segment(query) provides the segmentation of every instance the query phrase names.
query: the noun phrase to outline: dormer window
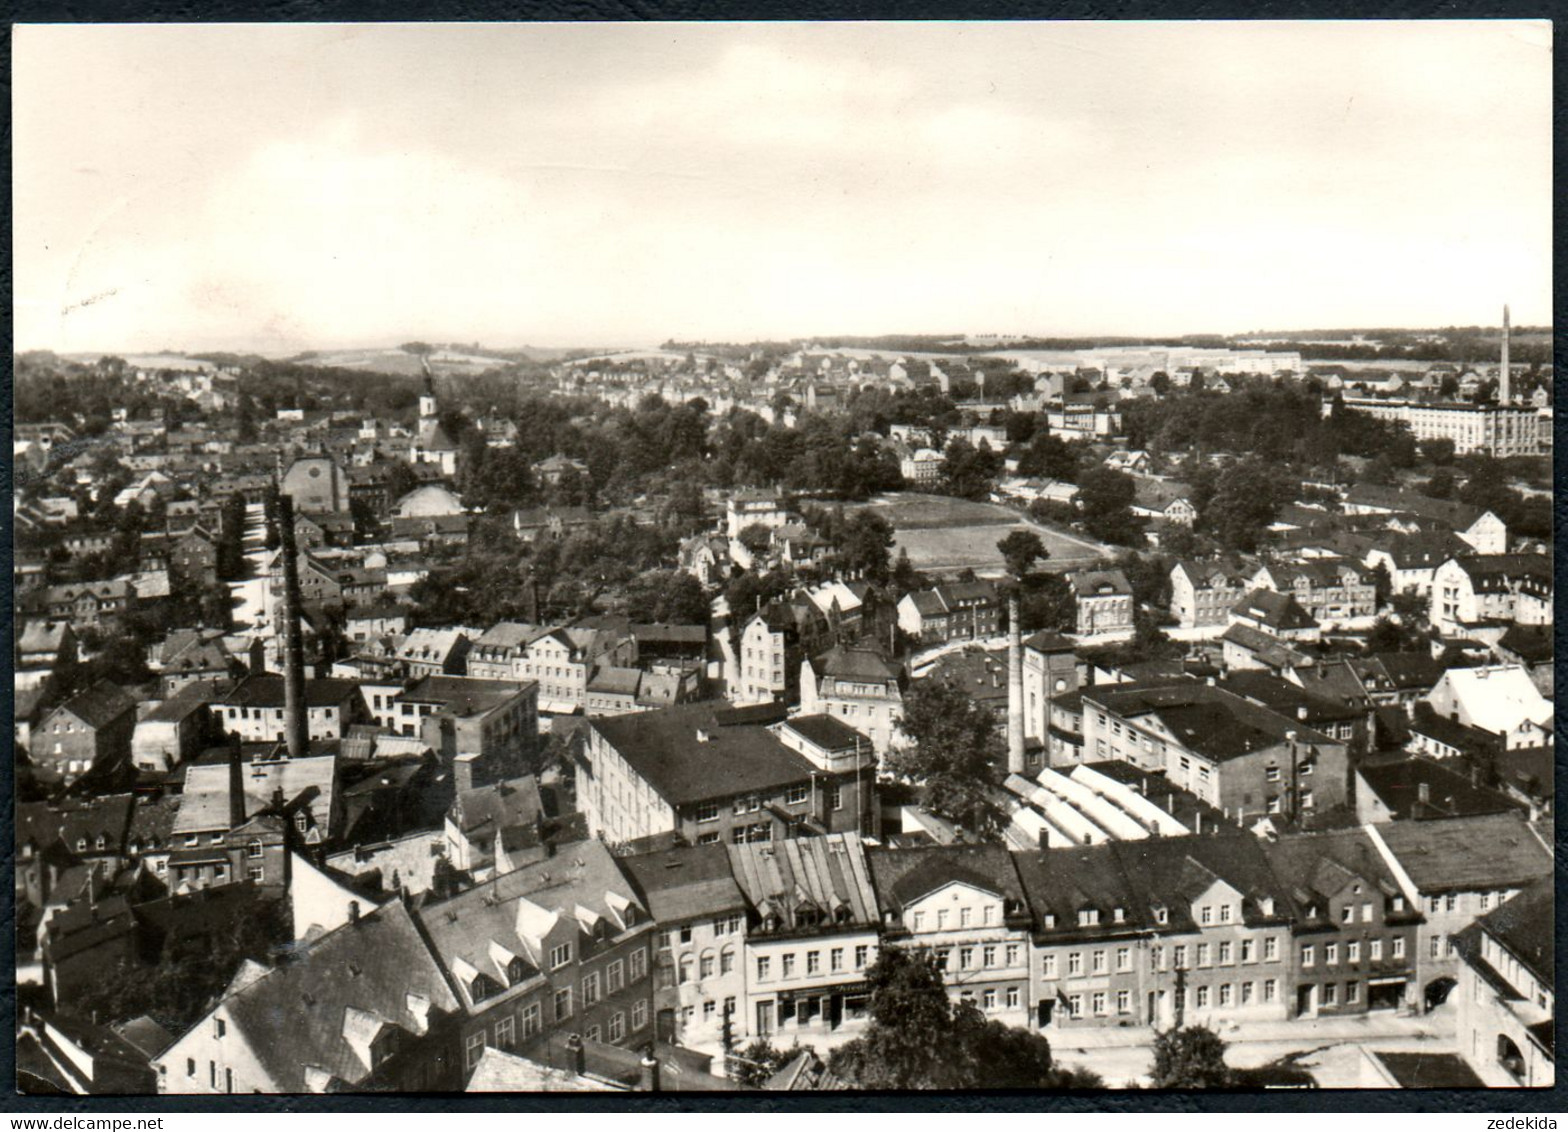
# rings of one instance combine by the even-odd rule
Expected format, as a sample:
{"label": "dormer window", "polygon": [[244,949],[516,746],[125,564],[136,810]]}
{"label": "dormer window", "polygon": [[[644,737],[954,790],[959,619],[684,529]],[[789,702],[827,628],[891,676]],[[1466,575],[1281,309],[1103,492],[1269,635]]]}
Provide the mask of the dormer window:
{"label": "dormer window", "polygon": [[1098,926],[1100,918],[1098,909],[1090,908],[1079,910],[1078,919],[1079,927],[1090,926]]}
{"label": "dormer window", "polygon": [[1125,922],[1125,911],[1122,907],[1118,906],[1113,911],[1113,919],[1115,923],[1121,923]]}
{"label": "dormer window", "polygon": [[1047,929],[1053,929],[1056,925],[1056,918],[1054,913],[1046,912],[1043,918],[1043,926]]}
{"label": "dormer window", "polygon": [[527,975],[527,965],[522,958],[514,958],[507,964],[506,975],[509,984],[514,986],[526,979]]}
{"label": "dormer window", "polygon": [[470,996],[473,1002],[481,1001],[498,993],[501,988],[497,982],[484,974],[480,974],[473,979],[470,985]]}
{"label": "dormer window", "polygon": [[1272,897],[1263,897],[1260,902],[1260,908],[1263,915],[1268,916],[1274,915],[1274,901]]}
{"label": "dormer window", "polygon": [[1158,906],[1153,909],[1155,922],[1160,925],[1168,924],[1169,920],[1169,913],[1167,908],[1163,906]]}

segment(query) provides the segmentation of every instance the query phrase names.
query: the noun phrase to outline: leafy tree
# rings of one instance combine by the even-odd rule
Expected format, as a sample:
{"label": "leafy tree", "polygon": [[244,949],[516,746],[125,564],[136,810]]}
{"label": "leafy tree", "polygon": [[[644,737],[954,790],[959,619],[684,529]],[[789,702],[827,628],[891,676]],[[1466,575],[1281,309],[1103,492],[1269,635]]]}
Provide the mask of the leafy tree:
{"label": "leafy tree", "polygon": [[983,443],[977,448],[961,438],[955,438],[949,442],[944,453],[941,484],[944,493],[961,498],[978,500],[986,497],[1002,467],[1002,458]]}
{"label": "leafy tree", "polygon": [[1456,486],[1456,482],[1453,472],[1446,468],[1439,468],[1423,488],[1423,494],[1436,499],[1449,499],[1453,496]]}
{"label": "leafy tree", "polygon": [[997,542],[997,549],[1002,553],[1008,572],[1013,579],[1021,581],[1030,571],[1035,562],[1046,559],[1049,555],[1037,533],[1029,530],[1015,529]]}
{"label": "leafy tree", "polygon": [[764,1038],[757,1038],[742,1049],[730,1062],[730,1078],[743,1087],[761,1088],[767,1080],[791,1062],[803,1052],[816,1053],[812,1047],[800,1045],[798,1039],[787,1049],[775,1047]]}
{"label": "leafy tree", "polygon": [[937,678],[915,683],[905,698],[901,727],[910,742],[891,751],[887,757],[887,769],[920,785],[922,803],[934,813],[953,821],[982,840],[994,837],[1003,819],[993,796],[1003,762],[1003,743],[991,715],[958,687]]}
{"label": "leafy tree", "polygon": [[1419,449],[1422,456],[1433,464],[1440,466],[1445,466],[1453,462],[1455,454],[1455,444],[1453,440],[1446,438],[1430,438],[1419,442]]}
{"label": "leafy tree", "polygon": [[1075,500],[1082,513],[1086,528],[1095,538],[1129,545],[1139,540],[1141,530],[1130,509],[1135,497],[1135,482],[1131,476],[1117,470],[1103,467],[1093,467],[1079,477]]}
{"label": "leafy tree", "polygon": [[758,523],[752,523],[741,529],[737,537],[742,546],[755,555],[763,555],[771,545],[772,535],[771,530],[765,525]]}
{"label": "leafy tree", "polygon": [[658,569],[641,573],[626,587],[625,600],[628,613],[637,621],[685,624],[704,624],[708,620],[709,608],[707,597],[697,579],[684,571]]}
{"label": "leafy tree", "polygon": [[1195,1025],[1157,1033],[1154,1043],[1154,1061],[1151,1077],[1152,1087],[1166,1089],[1203,1089],[1224,1088],[1233,1084],[1235,1075],[1224,1059],[1226,1043],[1206,1027]]}
{"label": "leafy tree", "polygon": [[933,956],[926,951],[884,946],[866,978],[870,987],[870,1021],[863,1035],[835,1049],[828,1063],[831,1070],[859,1089],[937,1089],[941,1090],[1094,1088],[1102,1084],[1094,1074],[1056,1068],[1047,1037],[985,1018],[972,1003],[953,1003]]}
{"label": "leafy tree", "polygon": [[835,545],[840,566],[845,571],[868,578],[875,583],[882,584],[888,580],[891,549],[894,542],[894,529],[886,519],[870,510],[862,510],[845,517],[831,538]]}

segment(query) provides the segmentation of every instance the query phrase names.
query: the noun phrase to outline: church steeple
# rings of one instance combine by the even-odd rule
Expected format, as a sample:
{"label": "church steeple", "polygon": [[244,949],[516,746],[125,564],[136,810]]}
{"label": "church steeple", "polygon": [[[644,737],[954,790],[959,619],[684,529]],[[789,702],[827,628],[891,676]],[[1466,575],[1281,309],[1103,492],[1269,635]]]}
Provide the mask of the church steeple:
{"label": "church steeple", "polygon": [[427,358],[421,355],[421,362],[424,374],[424,387],[419,402],[419,415],[422,422],[432,420],[437,416],[438,412],[432,372]]}

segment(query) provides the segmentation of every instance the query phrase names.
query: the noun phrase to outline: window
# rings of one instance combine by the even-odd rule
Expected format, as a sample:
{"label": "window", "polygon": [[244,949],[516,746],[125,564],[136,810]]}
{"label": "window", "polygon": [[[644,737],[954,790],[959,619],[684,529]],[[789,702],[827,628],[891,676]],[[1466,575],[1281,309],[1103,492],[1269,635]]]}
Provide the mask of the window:
{"label": "window", "polygon": [[1209,986],[1200,986],[1196,988],[1196,1006],[1200,1008],[1206,1008],[1209,1004]]}
{"label": "window", "polygon": [[961,970],[968,970],[972,968],[974,956],[974,948],[970,946],[959,947],[959,966]]}
{"label": "window", "polygon": [[1077,1017],[1081,1017],[1083,1013],[1083,994],[1071,994],[1068,999],[1068,1008],[1070,1016]]}
{"label": "window", "polygon": [[1345,1002],[1348,1004],[1358,1003],[1360,996],[1360,987],[1358,982],[1351,981],[1345,984]]}
{"label": "window", "polygon": [[1206,905],[1201,907],[1200,912],[1200,923],[1204,925],[1210,925],[1213,921],[1213,910],[1211,906]]}
{"label": "window", "polygon": [[1359,941],[1352,941],[1347,943],[1346,947],[1347,957],[1346,955],[1347,963],[1359,963],[1360,959],[1360,945]]}
{"label": "window", "polygon": [[864,969],[867,965],[869,956],[869,945],[858,945],[855,949],[855,968],[858,970]]}
{"label": "window", "polygon": [[1247,938],[1241,941],[1240,961],[1243,963],[1252,963],[1255,959],[1255,940]]}
{"label": "window", "polygon": [[1218,914],[1219,923],[1231,923],[1233,908],[1228,904],[1219,905]]}
{"label": "window", "polygon": [[1187,968],[1187,949],[1186,945],[1175,945],[1173,948],[1173,955],[1172,960],[1174,968],[1179,970]]}
{"label": "window", "polygon": [[1445,911],[1452,912],[1456,911],[1457,905],[1457,898],[1455,894],[1451,893],[1446,895],[1445,900]]}
{"label": "window", "polygon": [[465,1045],[465,1067],[471,1069],[476,1066],[485,1048],[486,1033],[482,1030],[467,1037]]}
{"label": "window", "polygon": [[1020,945],[1016,944],[1007,944],[1005,950],[1005,962],[1008,967],[1019,965],[1020,957]]}
{"label": "window", "polygon": [[1154,908],[1155,920],[1157,924],[1163,925],[1168,923],[1168,910],[1164,906]]}
{"label": "window", "polygon": [[913,931],[919,932],[924,930],[925,918],[925,913],[922,911],[916,911],[913,915]]}
{"label": "window", "polygon": [[629,955],[629,979],[635,981],[645,977],[647,972],[647,956],[645,951],[640,948]]}
{"label": "window", "polygon": [[1321,998],[1323,1006],[1332,1006],[1337,1005],[1337,984],[1331,983],[1325,983],[1321,989]]}
{"label": "window", "polygon": [[1280,778],[1279,766],[1270,764],[1265,769],[1265,777],[1267,782],[1278,782]]}
{"label": "window", "polygon": [[1241,984],[1240,995],[1240,1003],[1244,1006],[1252,1003],[1254,994],[1254,983],[1249,981]]}
{"label": "window", "polygon": [[1374,962],[1382,961],[1383,944],[1381,939],[1375,939],[1369,942],[1369,959]]}
{"label": "window", "polygon": [[1273,961],[1277,959],[1278,948],[1277,941],[1277,937],[1266,937],[1264,940],[1264,961]]}
{"label": "window", "polygon": [[631,1017],[633,1031],[644,1029],[647,1024],[648,1017],[647,1012],[647,1004],[645,1000],[640,999],[632,1004]]}
{"label": "window", "polygon": [[693,939],[693,929],[691,924],[685,924],[680,927],[679,932],[679,942],[683,944],[690,944]]}
{"label": "window", "polygon": [[1079,912],[1079,926],[1097,926],[1099,922],[1099,911],[1096,909],[1084,909]]}
{"label": "window", "polygon": [[771,958],[768,956],[757,956],[757,977],[759,982],[768,981],[771,977]]}
{"label": "window", "polygon": [[1151,952],[1151,968],[1158,970],[1165,970],[1165,960],[1164,949],[1157,945],[1152,947]]}
{"label": "window", "polygon": [[821,969],[821,952],[814,950],[806,952],[806,971],[807,975],[815,975],[820,973]]}
{"label": "window", "polygon": [[1095,974],[1102,974],[1106,972],[1107,968],[1107,952],[1103,949],[1099,949],[1091,953],[1091,971]]}
{"label": "window", "polygon": [[677,984],[685,984],[693,980],[693,964],[691,955],[687,954],[680,957],[677,966]]}
{"label": "window", "polygon": [[1405,956],[1405,941],[1403,937],[1393,937],[1391,944],[1391,954],[1393,959],[1403,959]]}
{"label": "window", "polygon": [[720,954],[719,973],[722,975],[727,975],[733,972],[735,964],[735,952],[733,947],[728,947]]}
{"label": "window", "polygon": [[702,803],[695,808],[694,817],[698,824],[717,820],[719,815],[717,803]]}
{"label": "window", "polygon": [[1057,976],[1057,956],[1054,954],[1047,954],[1042,957],[1042,977],[1046,979],[1055,979]]}
{"label": "window", "polygon": [[247,856],[250,858],[259,858],[263,856],[263,848],[262,843],[258,840],[252,839],[247,846]]}
{"label": "window", "polygon": [[515,1048],[515,1018],[507,1017],[498,1020],[495,1024],[495,1047],[502,1050],[509,1050]]}
{"label": "window", "polygon": [[1491,894],[1488,892],[1483,892],[1479,894],[1479,907],[1481,911],[1485,911],[1490,908],[1491,900]]}
{"label": "window", "polygon": [[787,790],[785,800],[787,805],[797,805],[805,803],[809,796],[809,785],[794,785]]}
{"label": "window", "polygon": [[795,970],[795,957],[794,953],[787,953],[782,956],[781,963],[781,977],[785,978],[789,978],[793,977]]}
{"label": "window", "polygon": [[1067,972],[1070,977],[1082,974],[1082,954],[1078,952],[1073,952],[1068,954],[1068,959]]}
{"label": "window", "polygon": [[1106,1014],[1107,997],[1105,992],[1101,991],[1099,992],[1094,992],[1091,997],[1091,1007],[1094,1014],[1098,1016]]}
{"label": "window", "polygon": [[1338,961],[1338,944],[1331,942],[1324,945],[1324,961],[1326,965],[1336,965]]}
{"label": "window", "polygon": [[196,1072],[196,1063],[194,1058],[187,1058],[187,1077],[194,1077]]}
{"label": "window", "polygon": [[625,1014],[620,1011],[611,1016],[608,1029],[608,1037],[611,1042],[618,1042],[624,1039],[625,1033]]}
{"label": "window", "polygon": [[554,1021],[560,1021],[572,1016],[572,988],[566,987],[557,990],[554,995]]}
{"label": "window", "polygon": [[1218,943],[1218,962],[1221,964],[1228,964],[1232,963],[1232,941],[1225,940]]}
{"label": "window", "polygon": [[550,954],[550,969],[557,969],[570,963],[572,956],[572,945],[568,942],[552,948]]}
{"label": "window", "polygon": [[1207,942],[1197,944],[1196,949],[1196,962],[1198,967],[1206,967],[1210,966],[1210,946]]}
{"label": "window", "polygon": [[936,919],[936,926],[939,931],[947,929],[948,914],[945,909],[938,909]]}
{"label": "window", "polygon": [[1228,1007],[1232,1005],[1233,989],[1232,984],[1226,983],[1220,985],[1218,999],[1220,1007]]}
{"label": "window", "polygon": [[1264,980],[1263,989],[1263,1002],[1271,1002],[1275,1001],[1277,988],[1276,980],[1272,979]]}
{"label": "window", "polygon": [[1008,987],[1005,991],[1005,1004],[1008,1009],[1017,1009],[1020,1005],[1020,992],[1018,987]]}
{"label": "window", "polygon": [[531,1003],[523,1008],[520,1015],[522,1026],[522,1036],[525,1041],[541,1031],[542,1023],[542,1012],[539,1003]]}
{"label": "window", "polygon": [[705,954],[700,958],[699,969],[699,978],[706,979],[712,978],[715,973],[716,967],[716,956],[711,952]]}
{"label": "window", "polygon": [[1369,923],[1373,921],[1373,905],[1369,902],[1361,904],[1362,922]]}
{"label": "window", "polygon": [[248,868],[247,873],[249,879],[254,882],[260,883],[264,882],[265,872],[264,867],[258,866]]}
{"label": "window", "polygon": [[993,988],[989,988],[983,991],[982,1000],[982,1009],[986,1011],[994,1011],[997,1007],[998,998],[997,991]]}
{"label": "window", "polygon": [[1315,960],[1314,946],[1310,944],[1303,944],[1301,951],[1301,965],[1304,967],[1313,967]]}
{"label": "window", "polygon": [[220,1039],[224,1038],[226,1034],[226,1021],[220,1017],[215,1020],[215,1038]]}
{"label": "window", "polygon": [[845,950],[842,948],[833,948],[830,952],[830,970],[834,972],[840,972],[844,970]]}
{"label": "window", "polygon": [[1354,906],[1348,903],[1341,908],[1341,919],[1343,923],[1352,923],[1354,920]]}
{"label": "window", "polygon": [[1441,934],[1435,934],[1430,937],[1429,946],[1429,957],[1432,959],[1437,959],[1441,957],[1442,951],[1442,940],[1443,938]]}
{"label": "window", "polygon": [[606,994],[614,993],[624,986],[624,965],[622,960],[617,959],[607,965],[605,974]]}
{"label": "window", "polygon": [[584,1035],[587,1041],[598,1044],[601,1040],[601,1030],[598,1024],[589,1025]]}

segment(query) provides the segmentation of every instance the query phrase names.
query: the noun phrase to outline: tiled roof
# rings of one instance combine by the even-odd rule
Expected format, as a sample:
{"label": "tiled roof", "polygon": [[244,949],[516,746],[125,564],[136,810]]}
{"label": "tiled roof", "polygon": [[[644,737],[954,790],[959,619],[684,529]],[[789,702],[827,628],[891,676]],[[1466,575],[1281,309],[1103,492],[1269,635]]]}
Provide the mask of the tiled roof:
{"label": "tiled roof", "polygon": [[1010,853],[1003,847],[991,845],[943,845],[894,851],[872,849],[867,855],[879,900],[884,911],[901,912],[905,906],[952,882],[965,883],[993,893],[1016,903],[1020,910],[1024,907],[1024,891]]}
{"label": "tiled roof", "polygon": [[56,710],[70,713],[92,728],[100,728],[114,722],[128,712],[134,711],[136,703],[123,689],[107,680],[100,680],[89,688],[76,694],[59,706]]}
{"label": "tiled roof", "polygon": [[662,924],[716,915],[745,908],[745,898],[732,872],[730,856],[722,844],[677,847],[660,852],[621,858],[620,863],[646,904],[651,915]]}
{"label": "tiled roof", "polygon": [[280,1092],[311,1092],[312,1070],[352,1087],[370,1076],[369,1055],[356,1049],[389,1024],[415,1036],[425,1032],[432,1012],[454,1012],[459,1006],[407,910],[397,901],[332,931],[298,951],[290,962],[271,971],[221,1000],[221,1005]]}
{"label": "tiled roof", "polygon": [[1422,821],[1398,821],[1377,826],[1378,834],[1419,891],[1426,893],[1477,891],[1518,888],[1552,872],[1552,855],[1530,830],[1522,814],[1516,811]]}
{"label": "tiled roof", "polygon": [[[337,760],[334,755],[247,761],[242,768],[242,776],[246,817],[250,818],[273,804],[275,790],[281,786],[285,802],[292,802],[303,793],[312,793],[306,805],[314,826],[326,836],[332,831],[333,808],[336,792]],[[186,767],[184,788],[173,830],[177,834],[229,829],[229,766],[224,761],[194,763]]]}
{"label": "tiled roof", "polygon": [[1548,873],[1499,907],[1479,918],[1478,923],[1548,987],[1554,986],[1555,934],[1554,900],[1555,890],[1552,876]]}
{"label": "tiled roof", "polygon": [[[1396,820],[1441,818],[1513,811],[1526,808],[1501,793],[1478,786],[1467,776],[1454,771],[1435,760],[1417,756],[1391,763],[1361,766],[1357,772],[1371,793],[1389,809]],[[1421,798],[1423,786],[1427,797]]]}
{"label": "tiled roof", "polygon": [[867,854],[856,834],[836,833],[818,837],[792,838],[765,844],[753,843],[727,846],[734,878],[752,906],[762,913],[775,912],[784,920],[784,931],[795,923],[794,912],[803,903],[819,912],[825,921],[840,927],[875,928],[879,921],[878,905],[868,866]]}
{"label": "tiled roof", "polygon": [[[285,681],[282,675],[271,673],[262,673],[243,677],[230,692],[214,701],[225,706],[271,708],[285,707]],[[307,678],[304,682],[306,707],[337,707],[358,694],[357,684],[350,680],[331,678]]]}

